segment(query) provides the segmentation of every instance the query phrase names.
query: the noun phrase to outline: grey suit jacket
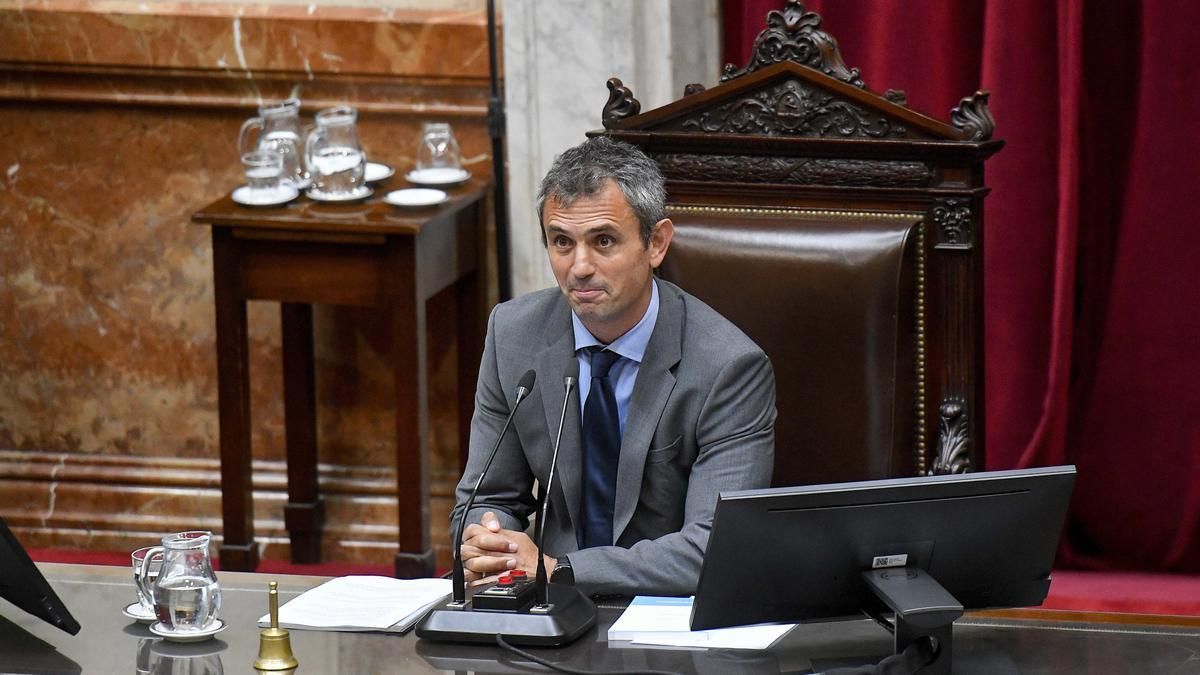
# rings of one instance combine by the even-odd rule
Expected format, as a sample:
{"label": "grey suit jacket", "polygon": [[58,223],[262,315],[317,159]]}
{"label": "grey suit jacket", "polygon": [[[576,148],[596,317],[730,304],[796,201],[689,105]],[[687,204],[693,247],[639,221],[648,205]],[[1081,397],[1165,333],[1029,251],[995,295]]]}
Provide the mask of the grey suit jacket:
{"label": "grey suit jacket", "polygon": [[[770,361],[758,346],[714,310],[670,283],[659,280],[660,311],[634,386],[622,441],[616,489],[613,546],[578,550],[575,528],[579,518],[582,468],[580,408],[576,390],[568,407],[546,528],[546,553],[555,557],[569,555],[577,585],[589,593],[685,595],[695,592],[718,492],[769,486],[773,464],[775,385]],[[533,492],[535,478],[544,488],[564,400],[564,375],[578,376],[569,306],[557,288],[535,292],[495,307],[490,318],[477,389],[467,466],[457,489],[452,521],[460,512],[514,403],[517,381],[531,367],[538,374],[534,392],[523,402],[482,486],[467,522],[478,522],[484,511],[495,511],[506,529],[525,530],[538,502]]]}

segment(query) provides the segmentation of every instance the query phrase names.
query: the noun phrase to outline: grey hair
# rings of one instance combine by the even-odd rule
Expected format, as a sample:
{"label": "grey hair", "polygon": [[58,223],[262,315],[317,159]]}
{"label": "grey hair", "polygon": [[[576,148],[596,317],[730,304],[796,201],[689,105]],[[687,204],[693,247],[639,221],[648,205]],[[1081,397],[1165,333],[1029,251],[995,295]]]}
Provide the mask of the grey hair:
{"label": "grey hair", "polygon": [[[666,190],[664,178],[656,162],[632,145],[599,135],[558,154],[540,185],[536,197],[536,207],[540,224],[544,224],[544,211],[546,200],[551,197],[561,206],[568,207],[578,199],[598,195],[609,178],[616,183],[638,220],[643,246],[648,245],[654,226],[665,217]],[[542,232],[542,241],[546,244],[544,228]]]}

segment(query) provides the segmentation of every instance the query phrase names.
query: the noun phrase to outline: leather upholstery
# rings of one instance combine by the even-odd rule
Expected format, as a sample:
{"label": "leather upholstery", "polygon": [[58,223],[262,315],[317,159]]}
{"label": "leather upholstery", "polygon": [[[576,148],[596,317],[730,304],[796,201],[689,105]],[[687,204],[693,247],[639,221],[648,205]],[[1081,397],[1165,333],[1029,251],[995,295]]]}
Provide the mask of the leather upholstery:
{"label": "leather upholstery", "polygon": [[915,245],[918,216],[872,216],[764,209],[714,209],[668,208],[677,234],[659,274],[705,301],[743,330],[763,348],[776,368],[777,400],[775,486],[890,477],[913,473],[913,394],[916,376],[912,357],[915,347],[914,276],[919,248]]}

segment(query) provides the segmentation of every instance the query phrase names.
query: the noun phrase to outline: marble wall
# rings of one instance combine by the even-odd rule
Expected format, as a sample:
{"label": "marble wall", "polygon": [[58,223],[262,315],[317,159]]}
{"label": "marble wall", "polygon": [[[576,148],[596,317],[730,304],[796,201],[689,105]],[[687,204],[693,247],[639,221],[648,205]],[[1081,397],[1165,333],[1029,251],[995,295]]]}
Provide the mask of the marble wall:
{"label": "marble wall", "polygon": [[633,90],[645,111],[680,98],[687,83],[717,84],[720,72],[719,4],[717,0],[605,0],[558,0],[552,3],[535,0],[506,0],[504,30],[508,169],[510,202],[510,236],[514,295],[553,285],[533,204],[537,186],[557,154],[583,140],[587,131],[601,127],[601,112],[608,96],[606,81],[615,75]]}
{"label": "marble wall", "polygon": [[[471,171],[490,175],[490,143],[486,132],[487,56],[484,3],[378,7],[64,0],[0,3],[0,381],[0,511],[28,545],[123,550],[177,528],[219,528],[220,513],[211,245],[209,229],[189,223],[191,213],[241,182],[235,146],[239,126],[261,101],[300,95],[307,120],[317,109],[346,102],[360,110],[360,132],[370,157],[408,170],[421,122],[436,119],[453,123]],[[323,307],[316,310],[317,376],[323,489],[329,497],[327,559],[391,563],[396,520],[390,376],[382,361],[386,328],[368,311]],[[250,303],[253,438],[259,530],[266,557],[287,557],[282,521],[284,475],[278,307],[267,303]],[[431,520],[441,527],[458,470],[454,420],[434,420]],[[434,375],[435,396],[445,396],[449,382]],[[451,361],[435,347],[433,361]]]}

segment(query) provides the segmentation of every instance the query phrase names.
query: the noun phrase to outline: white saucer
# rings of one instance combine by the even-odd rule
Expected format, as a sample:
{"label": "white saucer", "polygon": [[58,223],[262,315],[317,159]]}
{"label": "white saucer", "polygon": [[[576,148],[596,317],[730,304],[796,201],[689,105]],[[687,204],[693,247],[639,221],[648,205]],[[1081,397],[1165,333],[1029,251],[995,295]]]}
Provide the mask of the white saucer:
{"label": "white saucer", "polygon": [[199,642],[210,639],[222,631],[227,627],[224,621],[217,617],[206,630],[179,632],[165,628],[161,622],[155,622],[149,627],[150,632],[169,641],[184,643]]}
{"label": "white saucer", "polygon": [[156,622],[156,616],[154,612],[146,609],[137,601],[123,608],[121,612],[123,616],[142,624],[150,624]]}
{"label": "white saucer", "polygon": [[387,179],[394,175],[395,169],[389,165],[379,162],[368,161],[365,166],[364,173],[364,179],[366,183],[376,183]]}
{"label": "white saucer", "polygon": [[410,182],[421,185],[436,186],[445,186],[454,185],[467,181],[471,176],[470,172],[464,169],[437,168],[433,169],[412,170],[406,174],[406,179]]}
{"label": "white saucer", "polygon": [[252,206],[261,207],[282,205],[294,200],[299,194],[299,190],[292,185],[288,184],[273,190],[267,190],[253,189],[244,185],[237,188],[232,192],[232,198],[235,203],[245,206]]}
{"label": "white saucer", "polygon": [[448,195],[441,190],[426,188],[412,188],[392,191],[385,195],[384,201],[395,206],[412,208],[433,206],[443,203],[448,200]]}
{"label": "white saucer", "polygon": [[334,194],[326,193],[314,187],[306,191],[306,196],[314,201],[335,203],[357,201],[368,197],[375,191],[370,186],[362,185],[352,192],[346,193],[338,193]]}

